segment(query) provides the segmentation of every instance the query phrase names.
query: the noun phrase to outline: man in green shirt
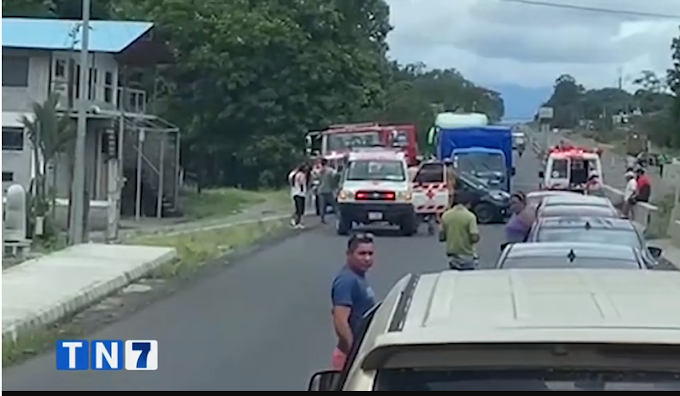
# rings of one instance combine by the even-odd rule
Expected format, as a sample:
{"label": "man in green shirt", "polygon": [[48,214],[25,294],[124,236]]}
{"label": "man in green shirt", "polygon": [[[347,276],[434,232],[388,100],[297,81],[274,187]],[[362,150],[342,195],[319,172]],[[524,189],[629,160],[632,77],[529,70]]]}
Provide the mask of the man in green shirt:
{"label": "man in green shirt", "polygon": [[319,181],[317,191],[319,202],[320,219],[322,223],[326,223],[325,218],[328,211],[328,206],[331,206],[337,217],[337,207],[334,193],[336,189],[337,185],[338,174],[336,170],[330,167],[327,159],[321,159],[321,166],[316,175]]}
{"label": "man in green shirt", "polygon": [[478,266],[478,257],[476,252],[475,245],[479,242],[480,238],[476,215],[469,210],[470,204],[462,194],[454,194],[452,201],[452,207],[443,214],[441,219],[440,240],[446,244],[446,252],[449,259],[449,265],[451,269],[460,270],[475,270]]}

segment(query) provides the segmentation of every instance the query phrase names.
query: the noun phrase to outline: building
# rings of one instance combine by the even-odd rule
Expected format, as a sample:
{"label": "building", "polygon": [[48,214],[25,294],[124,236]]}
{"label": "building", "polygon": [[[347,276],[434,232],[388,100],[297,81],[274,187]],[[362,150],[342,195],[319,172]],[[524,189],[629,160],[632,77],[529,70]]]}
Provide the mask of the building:
{"label": "building", "polygon": [[[88,112],[86,147],[86,188],[92,208],[114,204],[125,214],[140,216],[167,216],[176,214],[180,172],[179,161],[179,128],[153,114],[156,82],[154,73],[159,65],[170,63],[172,59],[170,49],[153,37],[154,24],[147,22],[112,21],[91,21],[90,33],[89,93],[87,98],[80,98],[80,51],[81,22],[72,20],[3,18],[2,51],[2,72],[3,192],[13,183],[19,183],[28,189],[35,174],[32,145],[22,122],[24,117],[33,118],[33,104],[44,102],[51,93],[58,95],[60,113],[76,121],[76,111],[85,99]],[[61,203],[69,196],[71,175],[68,156],[62,154],[48,169],[48,180],[56,180],[54,187]],[[56,176],[49,175],[56,167]]]}

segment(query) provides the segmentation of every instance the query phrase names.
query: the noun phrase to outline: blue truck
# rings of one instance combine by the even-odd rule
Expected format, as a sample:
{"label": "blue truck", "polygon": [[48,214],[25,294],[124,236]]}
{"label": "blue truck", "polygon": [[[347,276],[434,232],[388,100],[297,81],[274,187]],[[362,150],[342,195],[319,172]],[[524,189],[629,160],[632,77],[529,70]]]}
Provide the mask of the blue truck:
{"label": "blue truck", "polygon": [[515,173],[513,161],[513,145],[512,128],[503,126],[476,126],[448,127],[444,125],[437,125],[437,136],[436,155],[439,160],[450,159],[457,171],[469,173],[486,182],[488,186],[509,192],[511,191],[511,180]]}

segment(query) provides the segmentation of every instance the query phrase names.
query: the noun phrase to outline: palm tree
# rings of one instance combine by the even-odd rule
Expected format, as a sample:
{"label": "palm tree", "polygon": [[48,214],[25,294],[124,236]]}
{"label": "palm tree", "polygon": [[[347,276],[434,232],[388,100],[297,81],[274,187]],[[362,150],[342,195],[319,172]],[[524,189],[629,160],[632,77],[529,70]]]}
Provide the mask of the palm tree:
{"label": "palm tree", "polygon": [[33,216],[38,217],[45,216],[49,208],[54,216],[56,194],[52,193],[48,200],[46,177],[47,164],[52,164],[53,168],[52,177],[52,187],[56,188],[59,154],[64,153],[68,156],[70,167],[72,172],[72,146],[75,136],[75,132],[71,118],[67,115],[60,114],[58,110],[59,95],[51,92],[43,103],[33,103],[33,110],[34,116],[30,118],[23,116],[22,121],[33,148],[33,155],[35,159],[34,199]]}

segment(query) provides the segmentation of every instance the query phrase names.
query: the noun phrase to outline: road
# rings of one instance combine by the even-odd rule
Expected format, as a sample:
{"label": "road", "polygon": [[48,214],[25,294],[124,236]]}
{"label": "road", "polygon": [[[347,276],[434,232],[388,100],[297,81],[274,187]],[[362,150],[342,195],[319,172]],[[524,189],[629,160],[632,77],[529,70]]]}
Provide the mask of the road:
{"label": "road", "polygon": [[[334,338],[330,322],[329,284],[343,263],[345,238],[336,236],[330,227],[305,233],[253,256],[240,263],[148,307],[92,335],[90,339],[157,339],[159,343],[159,370],[152,372],[56,372],[54,353],[45,354],[18,366],[3,370],[3,390],[43,391],[305,391],[309,374],[329,367]],[[378,297],[384,296],[396,280],[410,272],[438,271],[446,267],[443,248],[436,238],[423,233],[413,237],[379,236],[377,240],[377,262],[369,278]],[[488,268],[496,261],[503,238],[503,229],[501,225],[482,226],[482,239],[478,248],[483,266]],[[517,160],[516,189],[529,190],[537,187],[539,164],[532,152]]]}

